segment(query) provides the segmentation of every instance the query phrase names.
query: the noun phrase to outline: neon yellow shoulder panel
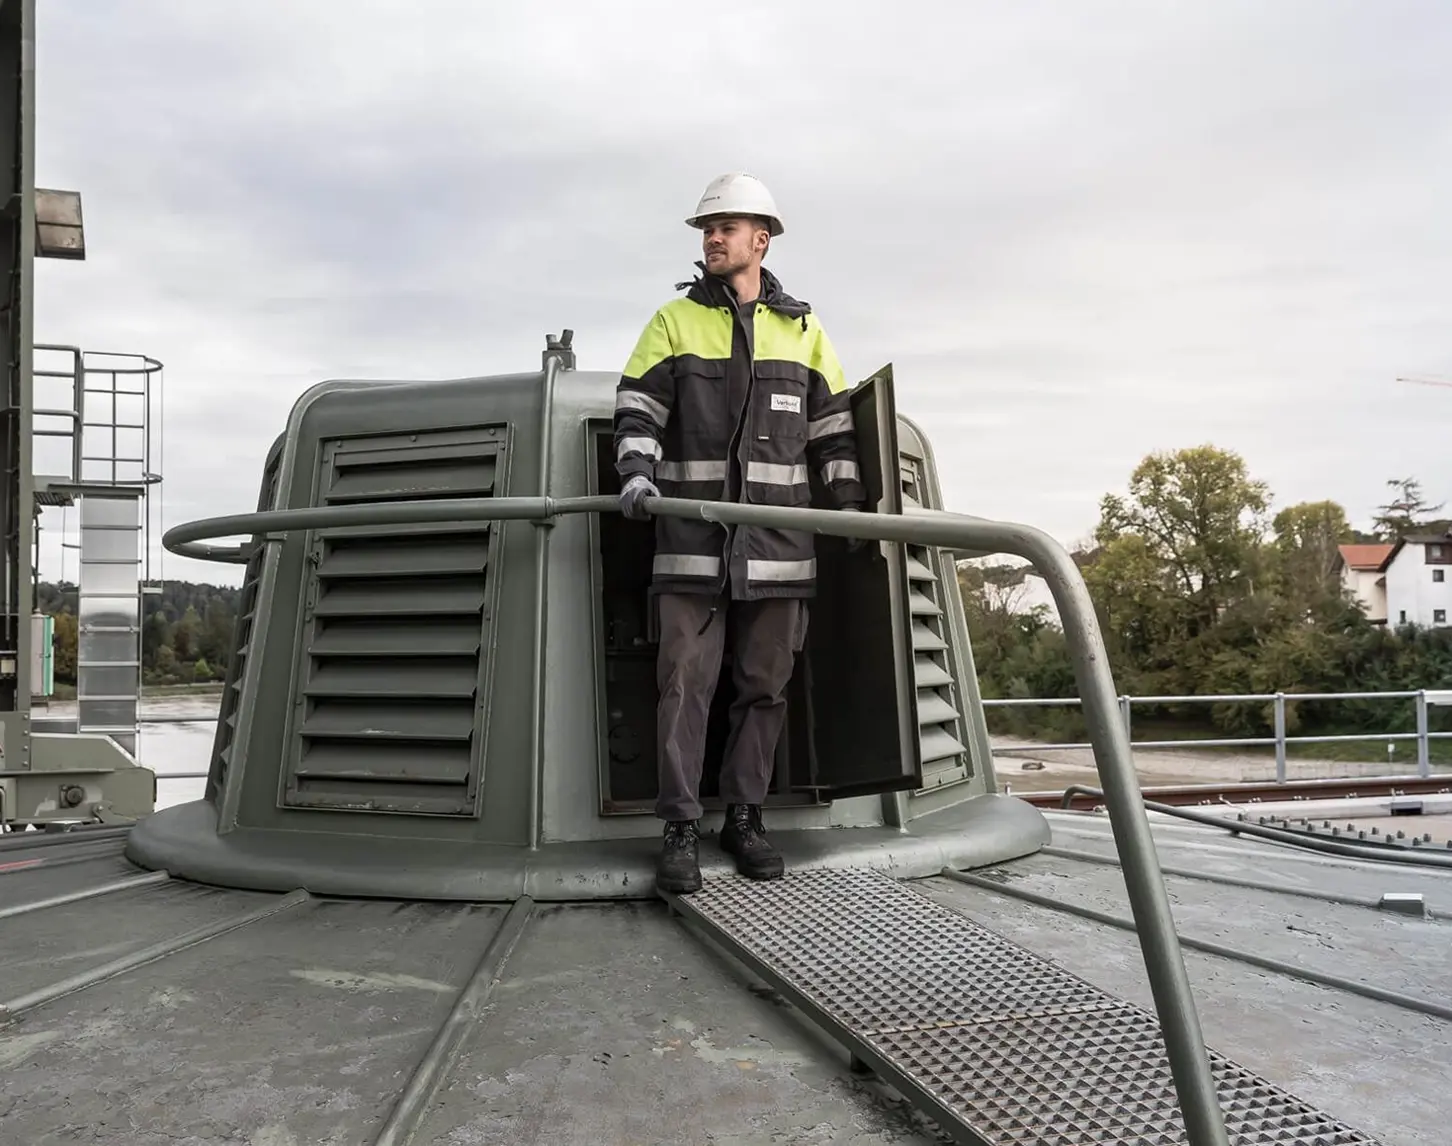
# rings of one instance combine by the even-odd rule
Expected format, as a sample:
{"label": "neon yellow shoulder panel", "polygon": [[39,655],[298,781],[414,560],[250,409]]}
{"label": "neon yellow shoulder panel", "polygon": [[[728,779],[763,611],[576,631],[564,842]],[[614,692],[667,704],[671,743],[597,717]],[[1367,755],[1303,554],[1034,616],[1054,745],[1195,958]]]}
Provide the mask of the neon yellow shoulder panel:
{"label": "neon yellow shoulder panel", "polygon": [[801,319],[788,317],[769,310],[763,312],[759,308],[755,325],[756,359],[794,362],[821,373],[830,392],[836,394],[848,388],[843,370],[828,336],[814,312],[807,315],[805,331]]}
{"label": "neon yellow shoulder panel", "polygon": [[701,305],[688,298],[679,298],[665,305],[661,310],[671,335],[674,352],[679,355],[689,355],[708,360],[730,359],[733,330],[733,318],[725,309]]}
{"label": "neon yellow shoulder panel", "polygon": [[663,361],[673,356],[690,355],[705,359],[729,359],[731,351],[732,317],[723,310],[703,306],[686,298],[671,301],[657,310],[641,335],[623,371],[625,377],[638,380]]}

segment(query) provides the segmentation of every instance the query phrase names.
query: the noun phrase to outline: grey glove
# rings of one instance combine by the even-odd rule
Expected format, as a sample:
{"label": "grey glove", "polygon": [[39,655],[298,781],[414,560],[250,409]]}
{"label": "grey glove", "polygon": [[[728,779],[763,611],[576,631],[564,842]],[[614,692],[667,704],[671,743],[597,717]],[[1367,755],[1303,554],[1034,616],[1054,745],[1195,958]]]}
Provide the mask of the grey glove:
{"label": "grey glove", "polygon": [[[869,539],[854,537],[846,538],[848,552],[855,552],[861,551],[867,544]],[[840,512],[861,513],[861,507],[854,505],[849,505],[841,508]]]}
{"label": "grey glove", "polygon": [[621,492],[620,501],[622,514],[628,519],[636,521],[644,521],[650,518],[642,503],[647,497],[660,497],[659,489],[648,479],[638,473],[629,479]]}

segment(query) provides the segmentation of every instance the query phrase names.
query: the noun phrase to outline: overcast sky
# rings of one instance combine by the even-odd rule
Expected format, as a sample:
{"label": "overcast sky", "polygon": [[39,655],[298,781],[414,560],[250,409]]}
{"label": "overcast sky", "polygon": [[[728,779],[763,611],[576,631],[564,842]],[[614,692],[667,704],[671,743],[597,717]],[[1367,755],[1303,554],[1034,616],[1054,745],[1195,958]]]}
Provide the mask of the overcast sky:
{"label": "overcast sky", "polygon": [[[852,377],[895,363],[899,407],[931,430],[950,508],[1041,525],[1068,545],[1093,528],[1099,502],[1147,452],[1208,442],[1240,451],[1282,504],[1330,496],[1365,524],[1389,477],[1417,474],[1434,497],[1452,502],[1452,389],[1397,384],[1397,375],[1452,376],[1452,5],[1437,0],[1140,2],[735,4],[258,0],[247,3],[38,0],[38,183],[83,191],[88,260],[38,263],[37,340],[147,353],[166,363],[164,524],[254,508],[262,457],[299,393],[325,377],[456,377],[535,368],[546,332],[573,327],[582,368],[619,370],[643,324],[699,256],[698,237],[681,223],[711,176],[736,168],[758,173],[775,193],[787,226],[769,261],[789,291],[814,304]],[[168,577],[234,581],[235,570],[166,557]]]}

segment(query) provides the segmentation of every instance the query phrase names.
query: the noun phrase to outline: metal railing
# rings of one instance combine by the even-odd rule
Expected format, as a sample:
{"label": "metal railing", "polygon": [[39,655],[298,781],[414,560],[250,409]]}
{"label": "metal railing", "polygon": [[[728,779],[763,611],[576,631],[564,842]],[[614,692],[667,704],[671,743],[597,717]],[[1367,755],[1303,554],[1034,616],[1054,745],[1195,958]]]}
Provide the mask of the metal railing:
{"label": "metal railing", "polygon": [[[1072,661],[1147,973],[1190,1146],[1228,1146],[1227,1133],[1160,866],[1094,607],[1081,573],[1066,550],[1045,532],[1031,527],[942,512],[916,514],[851,514],[822,510],[659,497],[643,503],[651,514],[731,524],[794,530],[826,535],[1018,556],[1028,561],[1047,584],[1058,608]],[[619,512],[619,500],[611,496],[560,498],[535,496],[321,506],[233,515],[176,525],[163,536],[163,546],[181,557],[244,562],[254,543],[223,547],[200,544],[214,539],[245,536],[271,546],[287,533],[309,529],[490,520],[542,521],[569,514]]]}
{"label": "metal railing", "polygon": [[160,361],[140,353],[89,351],[71,345],[38,343],[32,348],[36,355],[58,355],[65,365],[36,365],[32,372],[36,380],[64,383],[64,394],[55,394],[66,406],[36,406],[32,415],[39,423],[31,431],[35,437],[67,439],[69,458],[65,472],[43,476],[78,484],[145,489],[160,482],[159,474],[153,471],[153,396],[159,395],[163,366]]}
{"label": "metal railing", "polygon": [[[72,481],[79,481],[84,468],[82,444],[86,387],[84,381],[83,353],[78,347],[53,344],[34,344],[33,355],[39,357],[47,353],[64,355],[69,365],[65,368],[49,368],[37,363],[33,365],[32,376],[42,387],[48,379],[69,383],[69,405],[62,407],[36,406],[32,411],[33,424],[32,435],[39,438],[55,437],[69,440],[69,465],[63,476]],[[63,422],[61,426],[49,425],[56,420]]]}
{"label": "metal railing", "polygon": [[[1418,776],[1425,778],[1431,775],[1430,742],[1434,740],[1452,740],[1452,731],[1429,731],[1429,706],[1452,706],[1452,690],[1425,690],[1324,693],[1217,694],[1178,696],[1118,696],[1118,708],[1130,749],[1193,749],[1239,747],[1274,747],[1276,781],[1281,784],[1287,781],[1287,747],[1294,744],[1416,741]],[[1268,737],[1191,737],[1169,740],[1132,740],[1132,709],[1133,705],[1218,704],[1228,703],[1273,704],[1273,735]],[[1349,701],[1410,700],[1415,702],[1415,731],[1341,734],[1287,735],[1287,702]],[[1080,697],[1033,698],[984,698],[984,708],[1080,706]],[[1034,742],[1024,747],[993,748],[994,756],[1022,756],[1026,747],[1036,752],[1082,750],[1094,747],[1090,742]]]}
{"label": "metal railing", "polygon": [[[1275,747],[1276,783],[1287,782],[1287,747],[1294,744],[1416,741],[1418,776],[1431,777],[1430,742],[1437,740],[1452,740],[1452,731],[1430,731],[1428,709],[1441,706],[1452,707],[1452,690],[1421,690],[1411,691],[1316,693],[1208,694],[1177,696],[1134,696],[1122,693],[1117,700],[1131,749],[1192,749],[1238,747]],[[1155,740],[1133,740],[1131,710],[1134,705],[1186,704],[1191,703],[1272,703],[1275,707],[1275,735],[1268,737],[1190,737]],[[1414,700],[1416,732],[1372,732],[1348,734],[1286,735],[1286,702],[1342,700]],[[1093,750],[1091,742],[1055,742],[1034,740],[1018,746],[993,746],[994,756],[1020,757],[1029,752]],[[1046,698],[994,698],[981,701],[985,708],[1073,707],[1082,703],[1078,697],[1050,697]],[[143,725],[213,722],[218,716],[166,714],[142,718]],[[157,773],[157,781],[206,779],[207,771]],[[1364,775],[1403,775],[1390,772]]]}

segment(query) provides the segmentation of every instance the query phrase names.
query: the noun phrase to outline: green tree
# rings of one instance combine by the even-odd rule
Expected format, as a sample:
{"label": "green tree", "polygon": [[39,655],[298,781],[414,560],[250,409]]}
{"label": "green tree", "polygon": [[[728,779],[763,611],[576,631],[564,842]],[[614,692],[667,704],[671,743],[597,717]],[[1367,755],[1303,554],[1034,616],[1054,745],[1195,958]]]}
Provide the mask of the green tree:
{"label": "green tree", "polygon": [[1432,524],[1432,520],[1443,507],[1443,503],[1431,505],[1425,500],[1418,478],[1408,477],[1400,479],[1391,479],[1385,484],[1396,493],[1386,504],[1379,507],[1379,511],[1373,518],[1374,533],[1379,540],[1393,542],[1402,536]]}
{"label": "green tree", "polygon": [[200,653],[199,645],[202,628],[201,619],[194,605],[188,605],[183,615],[174,627],[172,641],[173,648],[179,661],[191,663]]}
{"label": "green tree", "polygon": [[[1442,687],[1452,676],[1452,630],[1397,630],[1369,623],[1335,573],[1338,545],[1366,538],[1350,527],[1343,508],[1332,500],[1314,500],[1280,509],[1266,531],[1271,495],[1234,452],[1203,446],[1147,456],[1132,473],[1128,493],[1104,497],[1092,544],[1074,553],[1092,596],[1118,686],[1136,695],[1312,694]],[[1074,682],[1064,642],[1043,611],[1012,609],[1012,574],[990,569],[959,574],[985,697],[1074,695]],[[1187,734],[1269,735],[1275,709],[1269,701],[1136,707],[1136,720],[1186,728]],[[1289,731],[1334,733],[1410,731],[1411,706],[1394,715],[1382,701],[1291,700],[1286,711]],[[990,727],[1024,735],[1082,739],[1061,709],[990,709]],[[1379,519],[1380,528],[1434,529],[1440,524],[1413,479],[1390,483],[1398,494]]]}
{"label": "green tree", "polygon": [[[237,588],[168,580],[141,598],[141,655],[144,683],[175,683],[194,679],[211,680],[223,675],[231,652],[231,644],[240,594]],[[56,618],[57,679],[65,683],[75,682],[77,586],[63,582],[59,584],[39,582],[36,587],[36,608]]]}
{"label": "green tree", "polygon": [[1095,604],[1101,628],[1117,675],[1132,680],[1144,672],[1152,675],[1172,665],[1176,650],[1182,646],[1188,634],[1182,571],[1163,557],[1153,544],[1140,534],[1128,533],[1110,538],[1082,563],[1082,572]]}
{"label": "green tree", "polygon": [[1309,616],[1341,607],[1343,592],[1337,571],[1340,545],[1353,541],[1354,534],[1342,506],[1332,500],[1298,503],[1280,510],[1273,520],[1274,548],[1280,590],[1291,607]]}
{"label": "green tree", "polygon": [[[983,695],[990,698],[1035,697],[1073,695],[1075,679],[1062,632],[1052,624],[1050,609],[1042,605],[1022,609],[1027,572],[1024,566],[962,562],[958,566],[958,582],[964,602],[968,628],[979,671],[979,682]],[[1030,735],[1047,727],[1042,711],[992,708],[987,713],[991,726],[1000,731]],[[1063,729],[1063,736],[1078,736],[1077,713],[1064,709],[1052,727]]]}
{"label": "green tree", "polygon": [[179,668],[175,651],[171,645],[165,645],[158,650],[155,660],[155,673],[160,683],[171,683],[176,679]]}
{"label": "green tree", "polygon": [[225,601],[214,597],[207,602],[203,611],[200,638],[200,649],[202,657],[212,666],[220,668],[224,672],[230,656],[234,628],[235,614]]}
{"label": "green tree", "polygon": [[169,649],[172,644],[172,625],[163,611],[158,610],[150,614],[147,618],[142,630],[142,660],[144,669],[157,669],[159,652],[164,648]]}
{"label": "green tree", "polygon": [[1270,492],[1264,483],[1252,479],[1241,456],[1209,444],[1146,457],[1131,474],[1127,499],[1110,493],[1101,500],[1101,519],[1094,538],[1102,547],[1127,536],[1138,537],[1151,556],[1172,575],[1186,609],[1190,636],[1214,624],[1224,608],[1252,591],[1257,574]]}
{"label": "green tree", "polygon": [[77,678],[78,636],[78,618],[68,610],[54,613],[54,670],[56,681],[75,685]]}

